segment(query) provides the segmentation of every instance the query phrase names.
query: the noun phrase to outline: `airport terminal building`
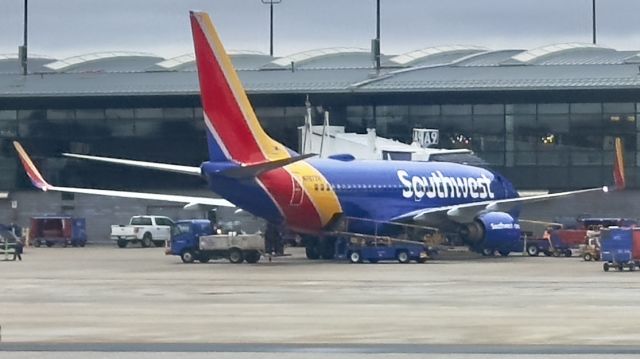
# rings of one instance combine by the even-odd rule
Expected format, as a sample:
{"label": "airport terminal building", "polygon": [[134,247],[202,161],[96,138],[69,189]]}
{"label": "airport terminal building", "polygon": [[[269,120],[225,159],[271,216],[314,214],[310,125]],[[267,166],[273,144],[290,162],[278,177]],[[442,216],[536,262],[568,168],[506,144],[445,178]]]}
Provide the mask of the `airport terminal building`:
{"label": "airport terminal building", "polygon": [[[589,44],[569,43],[546,46],[531,50],[494,50],[472,46],[446,46],[422,49],[398,55],[383,55],[381,69],[375,69],[369,50],[354,48],[319,49],[277,58],[253,52],[234,52],[231,57],[266,132],[295,150],[298,146],[297,127],[303,124],[307,94],[312,104],[316,123],[320,123],[322,110],[330,111],[331,125],[344,125],[348,131],[363,132],[374,126],[380,136],[410,141],[412,128],[439,128],[441,148],[469,148],[522,189],[547,189],[554,191],[598,186],[612,182],[614,137],[623,137],[628,186],[636,189],[640,184],[637,172],[640,161],[640,51],[621,51]],[[199,179],[60,158],[59,153],[70,152],[196,165],[206,159],[206,144],[193,54],[167,59],[146,53],[116,52],[84,55],[60,60],[34,56],[29,62],[29,75],[23,76],[16,56],[0,56],[0,192],[10,197],[13,192],[27,191],[31,187],[19,164],[10,141],[18,139],[32,155],[52,183],[69,186],[143,190],[203,190],[203,184]]]}

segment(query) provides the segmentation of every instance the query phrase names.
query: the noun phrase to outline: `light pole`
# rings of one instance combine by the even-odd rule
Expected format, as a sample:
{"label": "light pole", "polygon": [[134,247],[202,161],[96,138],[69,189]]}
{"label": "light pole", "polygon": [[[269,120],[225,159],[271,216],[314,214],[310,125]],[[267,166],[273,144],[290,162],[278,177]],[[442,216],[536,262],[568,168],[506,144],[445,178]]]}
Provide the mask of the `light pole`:
{"label": "light pole", "polygon": [[274,4],[276,5],[281,3],[281,0],[262,0],[260,1],[264,4],[268,4],[270,7],[270,56],[273,56],[273,10]]}
{"label": "light pole", "polygon": [[379,71],[380,69],[380,59],[381,55],[380,46],[380,0],[376,0],[376,38],[375,42],[376,44],[374,49],[375,53],[374,53],[376,65],[376,70]]}
{"label": "light pole", "polygon": [[596,0],[592,0],[592,31],[593,29],[592,41],[595,46],[596,42]]}
{"label": "light pole", "polygon": [[19,57],[21,66],[23,71],[23,75],[27,75],[28,70],[27,67],[27,23],[28,15],[27,17],[28,4],[28,0],[24,0],[24,34],[23,45],[18,48]]}

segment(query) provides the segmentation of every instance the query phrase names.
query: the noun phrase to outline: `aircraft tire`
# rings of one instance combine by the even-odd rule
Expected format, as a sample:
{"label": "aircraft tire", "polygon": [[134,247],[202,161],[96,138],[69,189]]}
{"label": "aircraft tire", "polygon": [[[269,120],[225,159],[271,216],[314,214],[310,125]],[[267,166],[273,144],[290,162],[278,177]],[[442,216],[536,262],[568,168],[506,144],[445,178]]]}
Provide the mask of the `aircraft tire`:
{"label": "aircraft tire", "polygon": [[320,258],[321,250],[320,252],[319,238],[312,236],[304,236],[303,239],[303,243],[305,247],[305,253],[307,258],[311,260],[316,260]]}
{"label": "aircraft tire", "polygon": [[325,238],[317,242],[317,245],[318,249],[317,250],[320,255],[321,258],[327,260],[331,260],[335,258],[335,239],[330,237],[329,238]]}
{"label": "aircraft tire", "polygon": [[310,243],[306,245],[305,251],[306,257],[311,260],[316,260],[320,258],[317,248],[318,247],[314,244]]}

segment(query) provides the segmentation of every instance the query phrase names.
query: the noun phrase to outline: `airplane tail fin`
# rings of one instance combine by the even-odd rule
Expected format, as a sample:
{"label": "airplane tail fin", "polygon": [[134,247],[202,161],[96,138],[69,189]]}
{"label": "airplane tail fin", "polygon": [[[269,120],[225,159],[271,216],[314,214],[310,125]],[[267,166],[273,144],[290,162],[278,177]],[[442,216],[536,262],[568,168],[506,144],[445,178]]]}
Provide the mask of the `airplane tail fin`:
{"label": "airplane tail fin", "polygon": [[626,184],[624,164],[623,151],[623,146],[621,138],[617,137],[615,140],[615,153],[613,173],[615,187],[617,190],[621,190],[625,188]]}
{"label": "airplane tail fin", "polygon": [[256,164],[291,157],[286,147],[269,137],[260,125],[237,74],[224,48],[213,24],[207,13],[191,11],[190,16],[200,88],[204,119],[207,129],[209,152],[211,161],[231,161],[241,164]]}

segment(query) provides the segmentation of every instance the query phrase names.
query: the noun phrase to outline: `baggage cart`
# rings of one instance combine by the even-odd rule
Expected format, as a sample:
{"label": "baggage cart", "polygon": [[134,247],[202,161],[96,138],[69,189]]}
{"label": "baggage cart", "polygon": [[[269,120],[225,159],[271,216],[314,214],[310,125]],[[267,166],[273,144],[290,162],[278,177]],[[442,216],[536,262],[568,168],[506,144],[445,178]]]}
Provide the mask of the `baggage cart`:
{"label": "baggage cart", "polygon": [[608,271],[611,269],[616,269],[622,272],[625,268],[633,272],[638,266],[638,262],[635,261],[633,257],[633,229],[629,228],[616,228],[611,227],[601,229],[601,256],[603,263],[603,270]]}

